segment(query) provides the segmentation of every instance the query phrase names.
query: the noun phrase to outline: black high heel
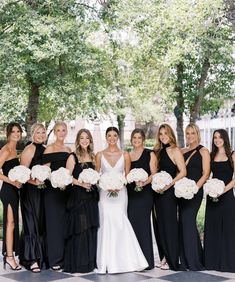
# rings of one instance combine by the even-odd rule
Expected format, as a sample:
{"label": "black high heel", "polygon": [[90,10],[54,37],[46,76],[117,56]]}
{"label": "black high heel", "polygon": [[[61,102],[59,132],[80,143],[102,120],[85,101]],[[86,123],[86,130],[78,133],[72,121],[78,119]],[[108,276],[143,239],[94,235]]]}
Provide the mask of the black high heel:
{"label": "black high heel", "polygon": [[11,267],[13,266],[8,262],[7,261],[8,256],[9,257],[13,257],[13,255],[11,256],[4,255],[3,260],[3,266],[5,271],[6,269],[6,263],[10,268],[11,270],[16,271],[23,269],[18,265],[17,264],[15,268]]}

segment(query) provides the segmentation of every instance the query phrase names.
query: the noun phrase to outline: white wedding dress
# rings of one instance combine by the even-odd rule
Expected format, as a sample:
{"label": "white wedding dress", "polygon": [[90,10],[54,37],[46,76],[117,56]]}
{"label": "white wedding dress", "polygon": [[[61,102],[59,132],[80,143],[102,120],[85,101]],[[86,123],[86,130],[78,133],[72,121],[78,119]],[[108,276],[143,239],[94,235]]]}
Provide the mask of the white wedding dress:
{"label": "white wedding dress", "polygon": [[[98,231],[97,254],[97,273],[118,273],[136,271],[140,271],[149,266],[144,256],[127,216],[127,191],[125,187],[119,191],[118,197],[110,197],[107,195],[107,191],[100,190],[99,212],[100,224]],[[124,173],[124,156],[122,155],[116,163],[114,167],[112,167],[102,154],[101,161],[101,173],[113,171]]]}

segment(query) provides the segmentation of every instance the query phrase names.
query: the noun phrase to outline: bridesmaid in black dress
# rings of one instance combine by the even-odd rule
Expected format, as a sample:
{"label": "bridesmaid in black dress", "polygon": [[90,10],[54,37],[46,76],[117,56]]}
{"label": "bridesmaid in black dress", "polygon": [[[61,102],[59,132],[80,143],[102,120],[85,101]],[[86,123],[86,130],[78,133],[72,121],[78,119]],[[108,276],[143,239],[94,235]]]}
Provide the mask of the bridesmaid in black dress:
{"label": "bridesmaid in black dress", "polygon": [[235,152],[231,153],[231,149],[228,134],[224,129],[214,130],[212,143],[211,162],[211,170],[214,178],[221,180],[225,183],[225,188],[223,194],[219,196],[217,202],[212,201],[208,195],[207,198],[206,211],[205,218],[204,245],[205,265],[206,269],[228,272],[235,272],[235,246],[234,242],[235,234],[235,199],[232,188],[235,186],[235,178],[232,177],[235,172]]}
{"label": "bridesmaid in black dress", "polygon": [[[47,183],[46,181],[47,187],[45,190],[44,199],[45,208],[46,230],[46,240],[48,260],[49,267],[55,271],[59,270],[63,267],[64,253],[65,234],[66,228],[66,207],[68,191],[67,190],[63,191],[58,188],[53,188],[48,180]],[[57,122],[54,127],[54,134],[56,138],[55,142],[47,146],[43,156],[43,163],[49,165],[52,172],[60,168],[66,166],[66,162],[68,158],[71,151],[70,148],[64,145],[64,141],[67,134],[67,127],[66,123],[62,122]]]}
{"label": "bridesmaid in black dress", "polygon": [[[145,134],[142,129],[134,129],[131,135],[131,142],[134,149],[130,154],[131,162],[131,169],[136,168],[142,168],[148,173],[149,177],[145,182],[132,183],[127,186],[128,192],[128,217],[131,223],[141,248],[149,265],[148,269],[154,268],[154,262],[153,247],[151,227],[151,213],[153,206],[153,191],[151,185],[152,175],[156,173],[156,162],[157,162],[155,154],[150,150],[144,148]],[[133,189],[135,189],[136,184],[143,187],[143,191],[137,192]]]}
{"label": "bridesmaid in black dress", "polygon": [[94,169],[95,156],[93,150],[93,140],[90,131],[86,129],[80,129],[76,138],[75,148],[76,148],[75,152],[71,153],[67,161],[66,168],[68,168],[73,177],[73,186],[70,192],[67,204],[67,228],[64,263],[64,271],[72,273],[85,273],[93,271],[96,266],[97,233],[98,223],[99,225],[98,204],[98,192],[96,186],[91,187],[91,185],[78,180],[79,174],[85,169],[90,168]]}
{"label": "bridesmaid in black dress", "polygon": [[210,173],[210,155],[208,150],[200,144],[200,131],[197,125],[193,124],[189,124],[185,130],[186,142],[188,146],[182,150],[186,164],[187,174],[187,178],[194,180],[199,188],[198,192],[193,199],[189,200],[182,198],[178,199],[179,209],[179,225],[180,247],[180,260],[182,269],[188,269],[194,271],[199,271],[204,269],[203,264],[203,254],[202,247],[198,231],[196,222],[197,214],[201,204],[203,196],[203,185],[209,177]]}
{"label": "bridesmaid in black dress", "polygon": [[[23,187],[20,192],[21,209],[23,225],[23,228],[20,240],[20,263],[27,269],[35,273],[39,273],[43,263],[45,260],[45,228],[44,205],[44,190],[36,186],[42,183],[38,180],[34,180],[30,179]],[[31,168],[35,165],[42,165],[42,158],[45,147],[43,144],[46,139],[46,131],[44,125],[36,122],[32,127],[31,131],[32,141],[33,141],[30,145],[26,146],[21,155],[21,164]]]}
{"label": "bridesmaid in black dress", "polygon": [[177,210],[177,200],[174,194],[174,183],[186,175],[186,169],[184,159],[180,149],[177,147],[175,135],[171,127],[167,124],[162,124],[159,128],[157,135],[157,142],[154,148],[158,159],[158,172],[165,171],[171,175],[173,179],[171,184],[167,186],[162,190],[162,194],[156,192],[154,201],[155,211],[155,234],[161,261],[161,269],[167,270],[165,269],[179,270],[179,244]]}
{"label": "bridesmaid in black dress", "polygon": [[22,185],[17,181],[11,181],[8,177],[8,172],[14,167],[19,165],[19,161],[17,157],[17,153],[16,148],[17,143],[21,138],[22,134],[22,130],[21,126],[17,123],[9,123],[6,129],[7,142],[5,146],[1,149],[0,154],[0,169],[1,167],[4,174],[0,173],[0,178],[3,182],[3,184],[0,192],[0,196],[3,206],[3,244],[2,253],[4,256],[3,260],[4,264],[4,269],[7,263],[12,270],[19,270],[22,268],[15,262],[14,251],[17,257],[19,250],[19,218],[18,214],[19,204],[19,189]]}

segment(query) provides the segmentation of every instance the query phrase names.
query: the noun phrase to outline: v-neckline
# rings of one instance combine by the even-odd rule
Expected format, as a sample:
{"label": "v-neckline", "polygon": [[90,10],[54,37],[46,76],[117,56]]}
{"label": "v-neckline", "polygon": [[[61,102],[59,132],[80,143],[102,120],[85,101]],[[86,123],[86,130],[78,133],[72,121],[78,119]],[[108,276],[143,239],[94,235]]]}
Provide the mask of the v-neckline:
{"label": "v-neckline", "polygon": [[115,168],[120,159],[122,158],[123,154],[121,154],[121,155],[116,162],[114,166],[111,165],[109,161],[105,158],[103,154],[102,155],[102,156],[109,165],[111,168]]}

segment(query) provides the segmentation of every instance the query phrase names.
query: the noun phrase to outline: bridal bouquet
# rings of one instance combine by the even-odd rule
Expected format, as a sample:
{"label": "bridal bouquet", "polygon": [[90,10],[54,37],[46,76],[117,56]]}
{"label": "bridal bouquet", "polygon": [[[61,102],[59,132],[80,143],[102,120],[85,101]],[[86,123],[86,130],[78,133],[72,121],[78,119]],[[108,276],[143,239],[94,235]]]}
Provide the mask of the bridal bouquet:
{"label": "bridal bouquet", "polygon": [[185,177],[183,177],[183,178],[175,182],[174,189],[175,187],[175,192],[174,190],[175,195],[177,198],[192,199],[196,193],[197,193],[199,188],[197,186],[195,181]]}
{"label": "bridal bouquet", "polygon": [[[148,179],[148,174],[144,169],[140,168],[135,168],[131,170],[127,176],[127,181],[128,183],[137,182],[141,181],[144,182]],[[142,191],[143,189],[143,187],[136,185],[135,189],[133,189],[137,192]]]}
{"label": "bridal bouquet", "polygon": [[[31,177],[34,181],[34,179],[38,179],[39,181],[43,182],[47,179],[49,179],[51,174],[51,168],[45,165],[36,165],[32,167],[31,172]],[[43,184],[38,185],[38,188],[45,188],[44,182]]]}
{"label": "bridal bouquet", "polygon": [[21,165],[17,165],[19,166],[16,166],[9,171],[8,176],[11,181],[17,181],[23,184],[27,182],[30,178],[31,171],[28,167]]}
{"label": "bridal bouquet", "polygon": [[205,195],[209,195],[215,203],[216,202],[218,201],[218,196],[222,194],[224,191],[225,185],[223,181],[216,178],[214,178],[207,180],[207,182],[203,185]]}
{"label": "bridal bouquet", "polygon": [[51,175],[50,179],[52,187],[55,188],[60,188],[61,190],[65,190],[65,187],[70,184],[72,183],[73,176],[71,174],[70,176],[69,170],[63,167],[61,167],[57,170],[52,172]]}
{"label": "bridal bouquet", "polygon": [[101,175],[99,182],[99,185],[102,190],[107,191],[108,191],[108,194],[106,194],[110,197],[117,197],[119,192],[127,182],[125,176],[122,174],[117,172],[111,171],[112,172],[107,172]]}
{"label": "bridal bouquet", "polygon": [[[89,169],[84,169],[79,175],[78,181],[79,180],[83,182],[86,183],[93,185],[97,184],[100,178],[100,174],[96,171],[94,169],[88,168]],[[87,192],[89,192],[93,189],[86,189]]]}
{"label": "bridal bouquet", "polygon": [[170,174],[165,171],[161,171],[153,175],[152,180],[152,188],[154,191],[162,194],[163,193],[162,188],[163,190],[165,186],[169,185],[172,181],[173,180]]}

